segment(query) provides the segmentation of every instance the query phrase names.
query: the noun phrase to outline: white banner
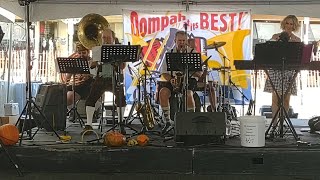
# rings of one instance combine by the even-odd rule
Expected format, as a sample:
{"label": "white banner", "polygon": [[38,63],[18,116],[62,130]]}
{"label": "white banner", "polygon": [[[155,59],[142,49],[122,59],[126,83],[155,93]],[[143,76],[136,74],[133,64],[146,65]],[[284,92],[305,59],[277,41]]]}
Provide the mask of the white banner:
{"label": "white banner", "polygon": [[[146,63],[150,71],[158,71],[161,64],[164,58],[166,51],[171,50],[175,46],[174,39],[175,33],[180,30],[186,31],[190,39],[194,39],[196,50],[202,53],[202,59],[205,60],[210,57],[208,63],[211,77],[221,85],[226,85],[233,87],[230,80],[234,83],[237,88],[230,93],[231,102],[242,104],[242,99],[241,92],[243,91],[247,98],[251,100],[251,90],[250,75],[248,71],[240,70],[235,70],[233,60],[247,60],[251,59],[251,16],[249,11],[215,12],[165,12],[151,13],[123,10],[124,38],[124,43],[129,43],[133,45],[141,45],[142,49],[142,61]],[[143,63],[138,62],[130,64],[128,70],[126,78],[127,100],[132,101],[134,92],[139,78],[144,74],[143,69]],[[222,42],[223,46],[216,49],[213,48],[206,50],[206,47],[218,42]],[[149,91],[154,92],[154,88],[150,90],[148,87]]]}

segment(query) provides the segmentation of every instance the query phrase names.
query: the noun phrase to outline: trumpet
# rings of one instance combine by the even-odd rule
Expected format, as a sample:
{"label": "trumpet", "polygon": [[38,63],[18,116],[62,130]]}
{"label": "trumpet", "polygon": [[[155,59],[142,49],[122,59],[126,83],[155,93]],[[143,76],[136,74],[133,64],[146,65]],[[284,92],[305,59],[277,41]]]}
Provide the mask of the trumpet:
{"label": "trumpet", "polygon": [[181,92],[183,83],[184,76],[182,72],[177,72],[174,78],[171,79],[170,82],[173,87],[173,91],[176,92]]}

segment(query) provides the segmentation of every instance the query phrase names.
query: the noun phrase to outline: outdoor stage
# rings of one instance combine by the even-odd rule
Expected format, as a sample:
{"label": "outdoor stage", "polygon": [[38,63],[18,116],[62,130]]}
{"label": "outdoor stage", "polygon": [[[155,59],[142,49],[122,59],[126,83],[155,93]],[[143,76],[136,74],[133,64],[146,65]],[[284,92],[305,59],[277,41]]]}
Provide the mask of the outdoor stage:
{"label": "outdoor stage", "polygon": [[[80,143],[80,133],[81,129],[77,125],[67,128],[68,135],[72,136],[71,142],[67,143],[62,143],[57,141],[57,137],[52,134],[41,130],[35,137],[35,141],[30,141],[24,140],[22,146],[15,146],[8,149],[17,156],[14,158],[18,161],[26,178],[35,179],[60,179],[64,178],[91,179],[99,178],[108,179],[197,179],[272,179],[316,179],[320,174],[318,165],[319,161],[320,153],[319,135],[306,132],[301,132],[300,129],[306,127],[307,120],[291,120],[295,126],[301,140],[311,143],[307,145],[298,146],[292,135],[288,134],[285,138],[274,141],[266,140],[266,147],[262,148],[245,148],[240,146],[240,137],[236,136],[226,140],[226,145],[210,145],[183,147],[177,147],[174,141],[163,142],[163,137],[150,136],[151,140],[150,145],[146,147],[134,146],[136,147],[109,148],[100,143],[86,144]],[[0,169],[1,177],[16,178],[17,174],[3,151],[0,154]],[[89,140],[96,138],[93,134],[84,139]],[[110,127],[104,127],[104,131],[108,129]],[[239,122],[233,122],[234,125]],[[138,125],[134,125],[139,129]]]}

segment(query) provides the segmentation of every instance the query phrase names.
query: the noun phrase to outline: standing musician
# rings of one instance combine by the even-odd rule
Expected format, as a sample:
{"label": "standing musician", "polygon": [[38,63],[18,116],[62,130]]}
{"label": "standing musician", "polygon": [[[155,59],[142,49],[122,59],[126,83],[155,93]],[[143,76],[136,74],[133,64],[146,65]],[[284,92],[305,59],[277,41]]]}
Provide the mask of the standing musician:
{"label": "standing musician", "polygon": [[[289,70],[285,70],[284,73],[284,77],[285,78],[281,79],[281,71],[279,70],[269,70],[269,72],[270,78],[273,83],[275,87],[275,90],[273,90],[269,79],[266,80],[264,91],[272,93],[272,115],[274,119],[276,115],[277,116],[276,112],[278,107],[278,99],[275,92],[276,90],[281,97],[282,93],[282,80],[283,82],[284,87],[283,91],[287,94],[283,94],[284,101],[283,105],[287,113],[288,112],[291,93],[293,95],[297,95],[297,89],[296,82],[294,79],[293,81],[291,89],[288,89],[291,87],[288,87],[290,83],[289,83],[293,77],[295,73],[295,71]],[[298,31],[300,26],[297,17],[293,15],[289,15],[283,19],[281,23],[281,29],[284,31],[281,33],[275,34],[272,36],[272,40],[280,41],[297,42],[301,42],[301,39],[292,33]],[[284,38],[287,40],[283,40],[284,36],[282,35],[286,33],[289,36]],[[277,126],[277,121],[273,121],[273,126]]]}
{"label": "standing musician", "polygon": [[[164,115],[165,121],[165,125],[163,129],[162,128],[162,132],[166,132],[169,128],[169,127],[173,125],[173,122],[170,117],[170,104],[169,99],[173,93],[174,87],[180,86],[177,81],[176,77],[172,77],[172,76],[177,76],[177,72],[175,72],[171,75],[169,71],[167,71],[167,64],[165,60],[162,64],[161,71],[161,79],[165,79],[166,83],[163,83],[159,84],[159,92],[158,90],[159,95],[158,96],[160,105]],[[187,47],[187,33],[184,31],[177,31],[175,35],[175,41],[176,47],[172,51],[172,52],[176,52],[187,53],[192,51],[192,49]],[[195,103],[192,90],[188,90],[187,93],[187,111],[190,112],[194,112],[195,110]],[[193,74],[195,75],[193,76],[199,77],[201,76],[201,72],[197,72]]]}

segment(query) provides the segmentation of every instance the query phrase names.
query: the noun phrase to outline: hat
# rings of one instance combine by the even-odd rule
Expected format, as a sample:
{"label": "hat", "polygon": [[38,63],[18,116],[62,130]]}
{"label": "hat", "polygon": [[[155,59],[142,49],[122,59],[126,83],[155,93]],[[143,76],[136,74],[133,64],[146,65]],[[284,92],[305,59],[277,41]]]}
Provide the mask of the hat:
{"label": "hat", "polygon": [[82,43],[78,42],[76,42],[76,50],[77,52],[82,51],[87,51],[89,50],[85,47],[84,47]]}

